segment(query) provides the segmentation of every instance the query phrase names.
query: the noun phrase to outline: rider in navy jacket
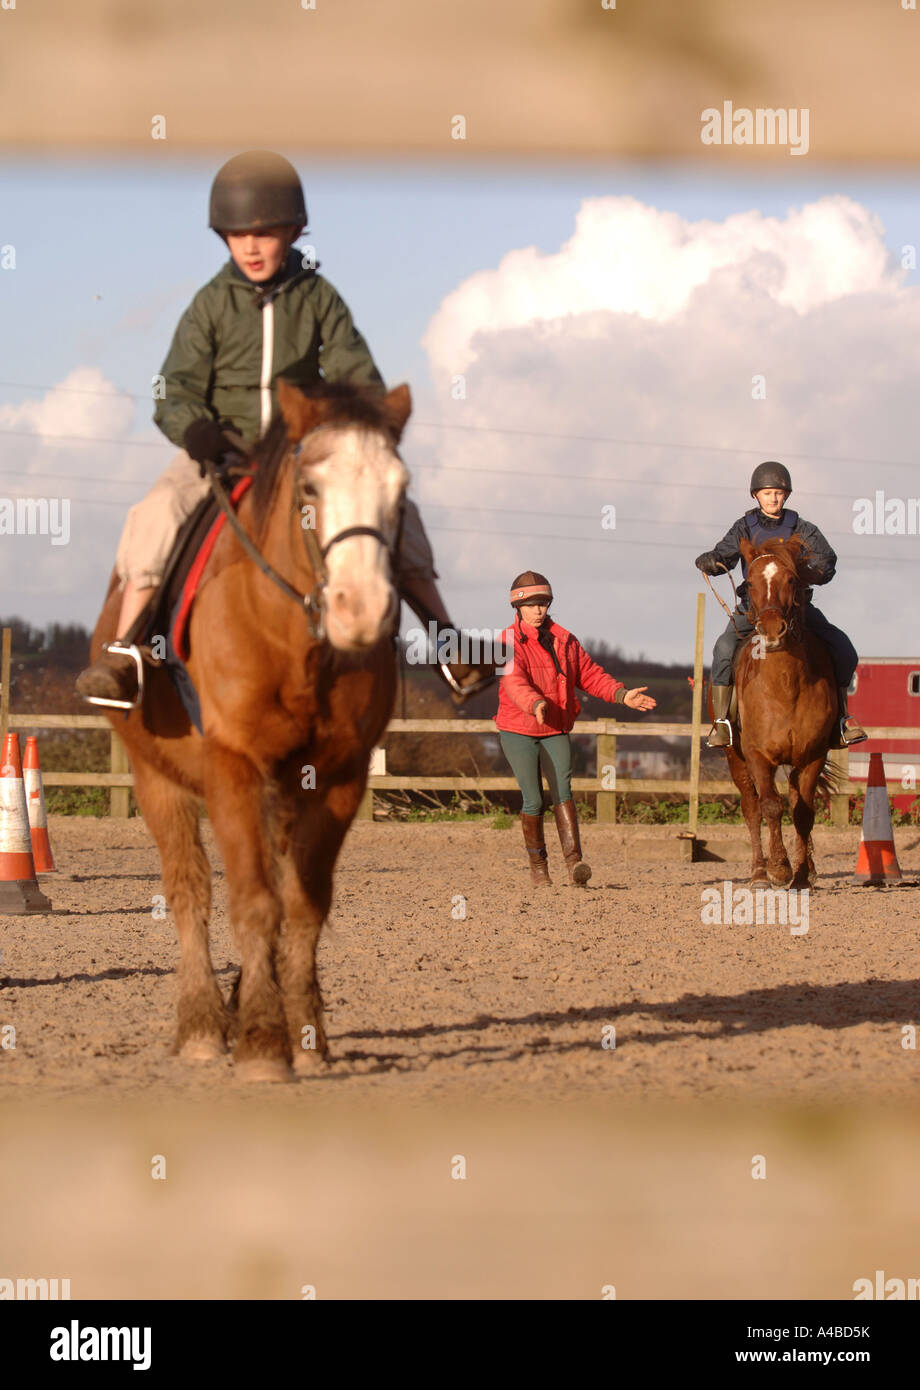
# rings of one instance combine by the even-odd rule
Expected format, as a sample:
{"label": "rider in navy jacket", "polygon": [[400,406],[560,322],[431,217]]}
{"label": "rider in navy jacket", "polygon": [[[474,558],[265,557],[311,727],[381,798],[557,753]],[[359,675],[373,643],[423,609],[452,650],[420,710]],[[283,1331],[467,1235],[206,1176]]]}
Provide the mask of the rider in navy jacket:
{"label": "rider in navy jacket", "polygon": [[[731,746],[734,736],[728,716],[733,680],[733,669],[737,648],[755,631],[747,617],[748,602],[747,567],[739,548],[743,537],[757,547],[772,539],[786,539],[798,535],[809,549],[809,568],[816,584],[826,584],[835,576],[837,556],[819,529],[784,505],[792,489],[791,476],[783,465],[769,461],[758,466],[752,475],[750,490],[758,505],[741,516],[712,550],[697,557],[695,564],[704,573],[712,576],[732,569],[741,559],[743,583],[738,587],[734,619],[715,642],[712,669],[714,724],[707,743],[711,747]],[[834,746],[845,747],[865,740],[867,736],[847,709],[847,692],[858,662],[857,652],[844,632],[833,626],[811,602],[812,589],[805,590],[805,620],[809,630],[824,641],[832,653],[840,705],[839,737]]]}

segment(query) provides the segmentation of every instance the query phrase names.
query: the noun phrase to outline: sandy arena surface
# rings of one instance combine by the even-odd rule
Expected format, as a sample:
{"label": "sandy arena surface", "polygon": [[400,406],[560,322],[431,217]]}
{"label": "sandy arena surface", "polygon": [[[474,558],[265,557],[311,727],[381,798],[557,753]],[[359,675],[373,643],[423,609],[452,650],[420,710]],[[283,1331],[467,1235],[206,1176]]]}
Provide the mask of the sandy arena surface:
{"label": "sandy arena surface", "polygon": [[[904,886],[871,890],[850,886],[859,831],[824,831],[815,836],[821,885],[809,898],[806,934],[781,925],[703,924],[703,889],[746,882],[747,862],[641,862],[639,841],[674,839],[670,828],[586,827],[582,841],[595,875],[584,891],[564,884],[554,830],[546,828],[555,886],[531,891],[518,830],[476,825],[357,823],[337,867],[335,905],[320,948],[320,974],[327,1010],[331,1060],[322,1075],[289,1086],[290,1103],[341,1098],[521,1100],[612,1094],[627,1099],[778,1096],[803,1100],[920,1097],[920,1050],[902,1048],[902,1027],[920,1023],[918,912],[920,908],[920,836],[912,829],[897,831]],[[230,1061],[191,1068],[169,1056],[175,1017],[176,940],[170,919],[153,917],[160,885],[157,854],[142,822],[56,817],[50,829],[59,872],[42,880],[54,899],[51,917],[0,918],[0,1023],[16,1026],[16,1050],[0,1050],[0,1086],[52,1098],[73,1092],[207,1094],[233,1083]],[[219,867],[212,921],[212,955],[223,986],[230,987],[235,961]]]}
{"label": "sandy arena surface", "polygon": [[[240,1086],[228,1060],[191,1068],[168,1055],[175,1023],[175,939],[169,918],[154,917],[158,859],[143,823],[55,818],[50,829],[60,872],[44,881],[55,903],[52,917],[0,918],[0,1024],[15,1026],[16,1049],[0,1049],[1,1278],[68,1278],[71,1298],[470,1299],[728,1298],[852,1300],[855,1281],[883,1270],[902,1279],[920,1276],[916,1180],[920,1135],[920,1051],[902,1047],[902,1028],[919,1023],[917,921],[920,839],[915,831],[896,832],[907,887],[873,890],[849,887],[859,832],[821,832],[816,838],[823,886],[810,898],[807,934],[787,927],[703,924],[702,891],[745,879],[747,862],[646,862],[638,842],[672,840],[674,831],[588,826],[582,838],[595,872],[588,889],[530,890],[519,833],[475,825],[355,825],[339,865],[335,908],[320,951],[332,1057],[323,1074],[285,1086]],[[228,987],[235,959],[218,875],[212,941],[221,980]],[[617,1047],[601,1046],[612,1025]]]}

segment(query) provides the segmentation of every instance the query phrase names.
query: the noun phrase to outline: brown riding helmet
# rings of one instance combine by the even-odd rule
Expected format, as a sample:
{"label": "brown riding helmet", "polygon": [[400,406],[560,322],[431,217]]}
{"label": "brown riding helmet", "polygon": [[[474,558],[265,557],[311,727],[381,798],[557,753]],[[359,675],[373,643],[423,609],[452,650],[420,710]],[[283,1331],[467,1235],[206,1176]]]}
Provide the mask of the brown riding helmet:
{"label": "brown riding helmet", "polygon": [[553,593],[549,581],[540,573],[530,570],[518,575],[512,584],[510,592],[510,603],[515,609],[519,609],[522,604],[531,603],[543,599],[549,604],[553,601]]}

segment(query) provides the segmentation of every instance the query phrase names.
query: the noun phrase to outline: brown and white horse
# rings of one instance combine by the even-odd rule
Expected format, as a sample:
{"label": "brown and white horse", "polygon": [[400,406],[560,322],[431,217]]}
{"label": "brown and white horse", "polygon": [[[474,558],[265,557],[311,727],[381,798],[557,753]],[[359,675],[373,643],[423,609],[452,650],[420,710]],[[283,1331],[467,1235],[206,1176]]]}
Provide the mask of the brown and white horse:
{"label": "brown and white horse", "polygon": [[[775,887],[805,887],[817,878],[810,844],[816,790],[833,786],[833,776],[824,769],[837,715],[837,695],[830,651],[806,626],[804,590],[810,582],[807,551],[798,536],[786,541],[772,540],[758,548],[742,539],[741,551],[746,563],[750,604],[748,616],[756,631],[738,655],[735,674],[741,737],[724,749],[733,779],[740,792],[742,811],[752,840],[751,883],[769,880]],[[776,770],[789,765],[789,807],[795,835],[791,865],[782,838],[783,803],[775,785]],[[762,819],[766,819],[769,835],[769,858],[764,858],[761,834]]]}
{"label": "brown and white horse", "polygon": [[[327,1050],[315,961],[318,938],[330,905],[335,861],[366,786],[369,755],[392,714],[396,675],[394,643],[399,611],[390,568],[407,474],[396,448],[412,405],[405,385],[380,398],[337,386],[308,397],[281,382],[279,392],[282,415],[255,453],[256,479],[238,508],[241,525],[275,572],[322,611],[325,636],[299,604],[258,567],[226,525],[206,566],[191,618],[189,670],[200,699],[203,736],[194,729],[163,668],[149,672],[142,709],[108,715],[126,745],[134,773],[136,798],[159,849],[167,899],[175,918],[180,945],[177,1053],[190,1060],[214,1059],[225,1052],[232,1018],[214,976],[207,936],[212,877],[198,829],[204,800],[225,867],[231,923],[240,958],[234,1055],[238,1075],[250,1080],[282,1080],[315,1067]],[[114,634],[120,597],[114,576],[93,640],[93,657]],[[324,565],[310,562],[302,523],[312,508]]]}

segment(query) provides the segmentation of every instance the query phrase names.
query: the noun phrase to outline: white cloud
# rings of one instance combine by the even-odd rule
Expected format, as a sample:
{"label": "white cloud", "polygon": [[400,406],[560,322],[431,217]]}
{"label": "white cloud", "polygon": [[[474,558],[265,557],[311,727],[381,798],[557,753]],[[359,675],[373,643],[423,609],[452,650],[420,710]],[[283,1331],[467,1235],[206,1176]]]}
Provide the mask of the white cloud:
{"label": "white cloud", "polygon": [[[520,249],[462,283],[444,300],[425,336],[437,398],[417,413],[448,428],[415,432],[442,468],[420,472],[418,494],[430,525],[448,598],[466,623],[505,621],[507,587],[515,572],[530,565],[552,572],[559,620],[574,630],[667,658],[692,651],[692,595],[703,582],[691,563],[747,508],[750,469],[763,458],[787,461],[797,488],[790,504],[822,528],[841,556],[837,577],[818,602],[867,655],[910,648],[897,603],[880,603],[880,590],[920,580],[920,538],[856,537],[852,531],[852,500],[883,486],[891,496],[920,492],[915,472],[881,463],[844,463],[840,457],[910,461],[920,425],[920,291],[906,287],[873,212],[844,197],[830,197],[773,219],[752,210],[721,222],[691,222],[624,197],[585,201],[571,239],[553,256]],[[706,648],[726,620],[710,601]],[[617,531],[600,530],[602,505],[617,507]],[[466,376],[466,399],[451,400],[451,378]],[[766,382],[766,400],[753,398],[755,376]]]}
{"label": "white cloud", "polygon": [[56,436],[80,436],[90,439],[126,435],[133,425],[136,411],[135,402],[123,394],[95,367],[81,367],[73,370],[62,381],[41,398],[0,406],[0,429],[30,430],[43,439],[52,439]]}
{"label": "white cloud", "polygon": [[127,511],[146,491],[169,460],[171,447],[151,448],[147,442],[162,439],[144,420],[138,429],[138,402],[120,392],[96,367],[77,367],[42,396],[0,406],[0,439],[4,443],[0,465],[0,498],[54,499],[58,509],[66,502],[69,520],[68,544],[52,544],[49,534],[23,534],[0,536],[0,575],[4,616],[19,614],[40,625],[53,620],[95,623]]}
{"label": "white cloud", "polygon": [[779,304],[803,313],[842,295],[899,285],[902,273],[894,269],[885,250],[880,221],[866,209],[844,197],[828,197],[791,213],[786,220],[765,217],[755,211],[735,215],[722,222],[689,222],[674,213],[659,211],[628,197],[587,199],[578,213],[574,235],[553,255],[542,255],[533,247],[509,252],[495,270],[478,272],[446,297],[423,339],[434,372],[462,373],[477,356],[475,336],[605,310],[666,323],[685,310],[693,293],[723,268],[736,267]]}

